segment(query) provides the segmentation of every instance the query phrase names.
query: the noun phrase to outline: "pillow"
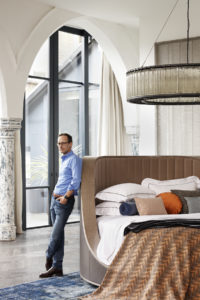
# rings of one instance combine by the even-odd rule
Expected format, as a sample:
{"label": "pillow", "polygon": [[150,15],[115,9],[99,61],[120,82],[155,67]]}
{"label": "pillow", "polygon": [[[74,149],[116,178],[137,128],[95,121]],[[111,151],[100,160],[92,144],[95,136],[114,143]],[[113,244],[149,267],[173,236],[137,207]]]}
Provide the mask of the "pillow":
{"label": "pillow", "polygon": [[151,197],[155,197],[155,193],[149,189],[139,184],[133,183],[123,183],[125,184],[120,184],[109,187],[97,193],[95,197],[96,198],[100,200],[106,201],[110,201],[121,202],[129,200],[135,197],[144,197],[142,198]]}
{"label": "pillow", "polygon": [[164,206],[164,204],[162,198],[158,197],[154,198],[137,198],[137,197],[134,199],[136,204],[139,215],[158,215],[167,214],[167,212]]}
{"label": "pillow", "polygon": [[193,191],[187,190],[171,190],[171,192],[175,194],[179,197],[181,201],[183,206],[182,207],[181,213],[183,214],[187,214],[188,212],[188,206],[186,201],[184,197],[191,197],[200,196],[200,190]]}
{"label": "pillow", "polygon": [[116,216],[120,215],[119,206],[120,208],[121,203],[113,202],[103,202],[97,205],[96,206],[96,215],[103,216]]}
{"label": "pillow", "polygon": [[122,202],[119,208],[120,214],[123,215],[127,215],[125,216],[132,215],[138,215],[138,211],[134,200],[132,200],[130,201]]}
{"label": "pillow", "polygon": [[161,197],[163,201],[165,208],[168,214],[179,214],[181,211],[182,207],[182,203],[178,196],[177,195],[172,193],[173,192],[165,192],[167,193],[162,193],[157,196],[160,197]]}
{"label": "pillow", "polygon": [[191,213],[196,213],[200,212],[200,197],[184,197],[187,203],[188,208],[188,212]]}
{"label": "pillow", "polygon": [[190,177],[178,179],[168,180],[164,180],[162,181],[149,178],[145,178],[142,182],[141,184],[146,187],[150,189],[156,193],[157,195],[164,192],[169,192],[173,189],[180,190],[196,190],[200,185],[200,179],[196,176],[190,176]]}

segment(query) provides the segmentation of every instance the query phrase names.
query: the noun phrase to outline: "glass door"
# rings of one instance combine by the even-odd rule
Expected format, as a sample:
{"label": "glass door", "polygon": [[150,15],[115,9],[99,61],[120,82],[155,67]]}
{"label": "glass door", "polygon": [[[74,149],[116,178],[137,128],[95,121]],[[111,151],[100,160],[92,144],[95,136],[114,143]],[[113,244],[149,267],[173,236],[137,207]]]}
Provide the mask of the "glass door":
{"label": "glass door", "polygon": [[[69,133],[73,138],[73,150],[78,156],[82,157],[83,155],[96,154],[97,137],[100,67],[100,55],[97,44],[86,31],[67,27],[63,27],[55,33],[43,44],[34,61],[28,76],[25,94],[25,108],[22,132],[23,156],[23,179],[24,183],[23,188],[23,229],[47,226],[51,224],[49,211],[52,192],[58,179],[59,167],[59,155],[57,147],[57,138],[59,133]],[[69,222],[76,222],[80,220],[80,196],[76,196],[74,209],[68,221]]]}
{"label": "glass door", "polygon": [[[25,111],[26,115],[25,126],[26,129],[25,134],[25,139],[26,143],[25,150],[26,172],[26,224],[27,228],[48,225],[49,223],[48,217],[49,207],[48,201],[49,197],[48,159],[48,147],[49,139],[48,134],[49,112],[49,92],[48,81],[41,80],[29,79],[27,83],[27,91],[25,99]],[[34,89],[29,89],[32,84],[34,83]],[[37,98],[34,93],[34,91],[37,95]]]}
{"label": "glass door", "polygon": [[[64,31],[59,31],[58,36],[58,48],[59,88],[59,115],[59,120],[58,125],[59,129],[59,133],[69,133],[73,138],[73,152],[81,157],[83,145],[80,137],[81,133],[81,103],[84,96],[83,93],[83,88],[84,84],[83,79],[83,61],[82,57],[83,53],[83,43],[84,37],[80,35]],[[75,203],[74,208],[71,215],[70,214],[69,222],[78,221],[80,220],[80,198],[77,196],[75,196]]]}

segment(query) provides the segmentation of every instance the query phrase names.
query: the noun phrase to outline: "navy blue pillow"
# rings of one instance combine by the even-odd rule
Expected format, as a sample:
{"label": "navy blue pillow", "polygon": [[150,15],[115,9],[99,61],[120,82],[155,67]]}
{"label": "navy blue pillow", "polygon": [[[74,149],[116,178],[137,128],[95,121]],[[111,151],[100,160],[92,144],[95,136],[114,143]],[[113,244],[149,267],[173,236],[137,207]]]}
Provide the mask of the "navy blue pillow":
{"label": "navy blue pillow", "polygon": [[138,215],[138,211],[134,200],[130,200],[130,201],[123,202],[120,206],[119,208],[121,216],[122,215],[128,215],[126,216],[133,215]]}

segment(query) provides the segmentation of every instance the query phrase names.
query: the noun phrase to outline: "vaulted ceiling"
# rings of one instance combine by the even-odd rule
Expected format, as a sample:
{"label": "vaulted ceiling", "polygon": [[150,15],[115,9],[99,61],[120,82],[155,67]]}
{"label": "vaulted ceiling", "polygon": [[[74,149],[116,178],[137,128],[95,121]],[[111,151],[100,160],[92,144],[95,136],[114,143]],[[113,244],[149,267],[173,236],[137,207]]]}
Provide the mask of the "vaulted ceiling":
{"label": "vaulted ceiling", "polygon": [[[37,0],[37,1],[45,3],[49,5],[76,12],[80,14],[85,16],[97,18],[108,21],[114,22],[125,25],[134,26],[139,26],[139,18],[144,17],[156,17],[157,14],[162,15],[160,14],[166,15],[166,12],[170,12],[173,6],[177,0],[72,0]],[[178,0],[181,2],[177,5],[184,2],[186,6],[186,0]],[[190,0],[194,3],[200,0]]]}

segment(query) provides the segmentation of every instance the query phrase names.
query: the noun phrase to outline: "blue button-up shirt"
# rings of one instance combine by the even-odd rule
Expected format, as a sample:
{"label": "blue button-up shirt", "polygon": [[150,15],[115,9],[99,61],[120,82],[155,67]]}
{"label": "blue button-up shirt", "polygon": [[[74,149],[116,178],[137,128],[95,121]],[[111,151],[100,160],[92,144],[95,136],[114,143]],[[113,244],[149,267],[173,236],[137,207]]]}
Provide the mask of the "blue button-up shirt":
{"label": "blue button-up shirt", "polygon": [[77,195],[77,191],[79,188],[81,180],[82,162],[82,161],[78,156],[73,153],[73,151],[71,151],[61,157],[62,160],[59,172],[59,177],[56,185],[54,189],[54,193],[60,195],[65,195],[67,191],[72,190],[74,191],[74,195]]}

